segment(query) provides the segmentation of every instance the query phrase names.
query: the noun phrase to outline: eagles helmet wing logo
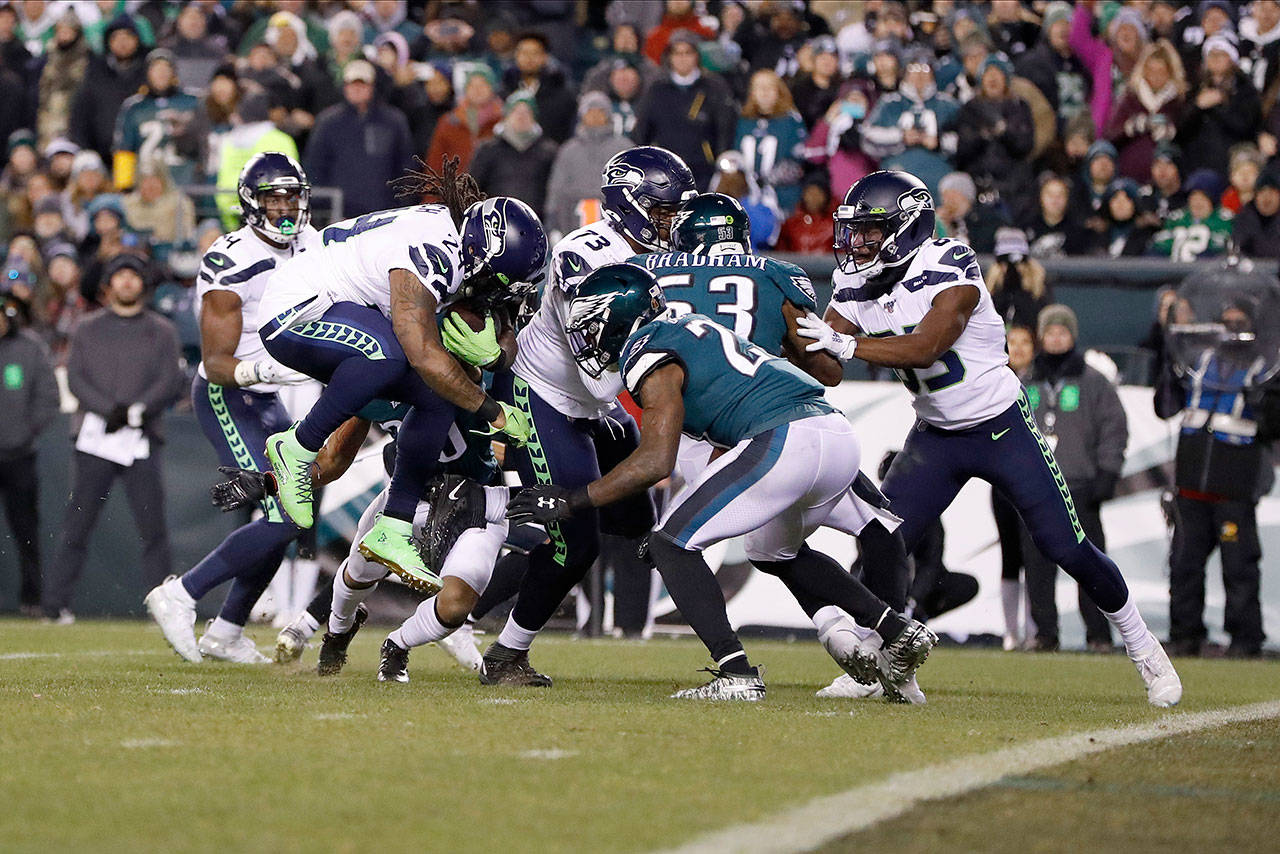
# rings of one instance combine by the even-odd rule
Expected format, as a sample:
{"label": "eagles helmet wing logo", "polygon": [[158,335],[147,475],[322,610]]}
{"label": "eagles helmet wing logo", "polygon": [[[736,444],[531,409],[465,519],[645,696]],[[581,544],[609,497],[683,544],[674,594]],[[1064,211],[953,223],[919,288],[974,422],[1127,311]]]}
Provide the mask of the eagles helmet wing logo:
{"label": "eagles helmet wing logo", "polygon": [[644,181],[645,175],[643,171],[633,166],[626,164],[617,164],[605,170],[604,179],[605,186],[626,186],[632,188],[638,187]]}
{"label": "eagles helmet wing logo", "polygon": [[574,298],[571,303],[569,316],[565,327],[572,329],[582,329],[589,323],[593,321],[607,322],[609,318],[611,302],[619,295],[613,291],[594,295]]}

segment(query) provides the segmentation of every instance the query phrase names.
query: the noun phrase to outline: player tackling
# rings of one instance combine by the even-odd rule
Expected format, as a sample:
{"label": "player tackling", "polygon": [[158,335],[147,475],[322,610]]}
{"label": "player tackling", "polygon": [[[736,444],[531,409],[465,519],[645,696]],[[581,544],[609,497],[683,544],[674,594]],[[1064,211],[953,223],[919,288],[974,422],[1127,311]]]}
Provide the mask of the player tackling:
{"label": "player tackling", "polygon": [[905,172],[885,171],[869,174],[852,186],[835,215],[835,247],[838,268],[833,275],[834,294],[823,321],[815,316],[801,319],[801,335],[815,339],[808,350],[824,349],[843,361],[853,358],[894,369],[912,394],[918,420],[882,485],[896,513],[905,519],[901,529],[908,549],[914,548],[926,526],[948,507],[964,484],[973,477],[989,482],[1016,506],[1037,547],[1084,588],[1119,631],[1128,654],[1143,679],[1150,704],[1166,708],[1179,703],[1183,687],[1167,655],[1139,613],[1117,565],[1086,538],[1049,445],[1037,429],[1020,382],[1007,365],[1004,328],[985,287],[975,254],[966,244],[952,239],[933,239],[935,217],[932,198],[922,182]]}

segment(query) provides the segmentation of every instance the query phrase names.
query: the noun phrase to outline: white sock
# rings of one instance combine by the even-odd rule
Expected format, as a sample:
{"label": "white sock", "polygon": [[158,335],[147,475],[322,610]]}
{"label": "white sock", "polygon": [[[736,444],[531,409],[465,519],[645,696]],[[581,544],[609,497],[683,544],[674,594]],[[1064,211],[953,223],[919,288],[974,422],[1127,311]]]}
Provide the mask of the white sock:
{"label": "white sock", "polygon": [[196,604],[196,600],[190,594],[182,583],[180,578],[175,578],[171,580],[164,582],[164,586],[169,594],[181,604],[187,607],[194,608]]}
{"label": "white sock", "polygon": [[304,610],[297,621],[303,634],[309,637],[315,634],[319,627],[319,623],[315,617],[308,611]]}
{"label": "white sock", "polygon": [[1119,632],[1127,653],[1131,659],[1137,660],[1147,653],[1158,641],[1151,632],[1138,610],[1131,594],[1124,604],[1117,612],[1104,614]]}
{"label": "white sock", "polygon": [[508,648],[518,650],[528,650],[538,632],[525,629],[516,623],[513,614],[508,619],[498,639],[498,643]]}
{"label": "white sock", "polygon": [[818,639],[822,645],[837,663],[847,660],[853,656],[861,640],[856,630],[858,625],[835,606],[825,606],[817,611],[813,617],[815,624],[819,626]]}
{"label": "white sock", "polygon": [[292,608],[287,613],[293,613],[300,608],[305,608],[315,593],[316,582],[319,574],[320,567],[318,561],[312,560],[296,559],[293,563],[293,572],[291,580],[291,601]]}
{"label": "white sock", "polygon": [[243,634],[243,627],[230,622],[217,616],[205,633],[224,641],[235,641]]}
{"label": "white sock", "polygon": [[503,486],[485,486],[486,509],[485,513],[487,522],[496,524],[501,522],[505,517],[506,507],[509,501],[510,493],[509,487]]}
{"label": "white sock", "polygon": [[1000,586],[1002,608],[1005,625],[1005,634],[1017,638],[1021,638],[1018,625],[1021,600],[1021,583],[1017,580],[1002,579]]}
{"label": "white sock", "polygon": [[391,640],[403,649],[409,649],[443,639],[456,630],[440,622],[436,612],[436,597],[433,596],[419,604],[413,615],[406,619],[402,625],[389,636]]}
{"label": "white sock", "polygon": [[345,571],[339,571],[334,580],[330,615],[328,623],[328,631],[336,635],[349,631],[353,625],[355,615],[358,605],[365,600],[378,585],[374,584],[366,588],[352,588],[345,582]]}

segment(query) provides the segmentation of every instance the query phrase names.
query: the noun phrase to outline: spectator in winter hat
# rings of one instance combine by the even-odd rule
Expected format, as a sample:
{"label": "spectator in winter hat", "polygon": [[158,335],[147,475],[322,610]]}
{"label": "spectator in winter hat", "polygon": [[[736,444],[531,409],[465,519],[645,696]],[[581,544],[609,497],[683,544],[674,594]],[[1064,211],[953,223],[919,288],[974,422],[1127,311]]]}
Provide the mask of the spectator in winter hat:
{"label": "spectator in winter hat", "polygon": [[665,59],[672,37],[678,32],[689,32],[695,35],[697,42],[714,38],[716,34],[702,22],[695,9],[692,0],[666,0],[664,13],[660,24],[649,32],[645,41],[643,52],[652,62],[659,63]]}
{"label": "spectator in winter hat", "polygon": [[841,73],[839,56],[835,40],[830,36],[823,36],[809,41],[812,57],[812,69],[799,75],[792,83],[790,87],[796,107],[807,128],[811,129],[837,99],[844,78]]}
{"label": "spectator in winter hat", "polygon": [[995,260],[986,271],[985,280],[995,307],[1007,326],[1033,326],[1041,310],[1054,300],[1044,267],[1030,255],[1030,248],[1025,234],[1020,228],[1003,227],[996,230],[994,250]]}
{"label": "spectator in winter hat", "polygon": [[143,60],[142,45],[136,24],[130,16],[120,14],[107,25],[104,33],[106,52],[92,58],[72,104],[67,135],[80,147],[95,150],[106,161],[110,158],[117,116],[125,99],[137,92],[146,80],[146,65]]}
{"label": "spectator in winter hat", "polygon": [[1093,36],[1094,4],[1077,3],[1074,8],[1070,41],[1071,47],[1092,76],[1090,110],[1094,118],[1097,136],[1104,135],[1116,95],[1113,79],[1127,80],[1132,73],[1148,40],[1147,28],[1139,12],[1131,7],[1120,8],[1104,26],[1105,38]]}
{"label": "spectator in winter hat", "polygon": [[1139,185],[1131,179],[1121,177],[1112,182],[1104,196],[1104,216],[1107,221],[1107,230],[1099,247],[1100,253],[1113,258],[1145,255],[1149,247],[1155,230],[1142,225],[1138,217]]}
{"label": "spectator in winter hat", "polygon": [[439,170],[445,156],[460,157],[460,168],[465,169],[469,166],[476,144],[492,136],[494,127],[501,121],[503,105],[495,94],[496,82],[494,75],[487,65],[476,63],[468,67],[461,96],[455,108],[438,120],[425,160],[431,168]]}
{"label": "spectator in winter hat", "polygon": [[991,55],[980,70],[978,95],[961,107],[956,124],[958,136],[955,158],[956,166],[968,172],[982,191],[996,191],[1011,211],[1020,211],[1029,205],[1032,190],[1031,169],[1027,157],[1035,143],[1030,106],[1012,94],[1009,87],[1012,67],[1002,55]]}
{"label": "spectator in winter hat", "polygon": [[468,171],[472,174],[481,190],[490,196],[504,194],[516,197],[528,204],[541,217],[544,213],[547,185],[557,148],[556,144],[545,137],[538,121],[536,102],[522,90],[506,100],[503,121],[494,128],[494,136],[478,145]]}
{"label": "spectator in winter hat", "polygon": [[1224,184],[1217,174],[1205,168],[1190,173],[1184,185],[1188,198],[1186,207],[1169,218],[1162,230],[1155,235],[1153,246],[1156,253],[1177,261],[1188,262],[1225,254],[1232,233],[1231,214],[1215,207],[1215,200],[1220,197]]}
{"label": "spectator in winter hat", "polygon": [[1140,181],[1145,180],[1149,174],[1156,144],[1173,140],[1185,106],[1186,83],[1180,58],[1169,42],[1160,39],[1146,47],[1108,121],[1105,136],[1118,148],[1117,169],[1121,175]]}
{"label": "spectator in winter hat", "polygon": [[1233,214],[1238,213],[1242,206],[1252,200],[1255,190],[1255,186],[1265,161],[1257,147],[1251,142],[1237,144],[1231,151],[1229,160],[1228,185],[1220,201],[1221,207]]}
{"label": "spectator in winter hat", "polygon": [[1204,60],[1194,92],[1178,128],[1178,140],[1184,151],[1183,167],[1188,171],[1205,167],[1223,175],[1229,170],[1229,150],[1238,143],[1254,140],[1260,120],[1260,104],[1259,95],[1248,77],[1238,66],[1238,51],[1233,42],[1223,35],[1215,35],[1205,41],[1203,49]]}
{"label": "spectator in winter hat", "polygon": [[1181,173],[1177,164],[1181,154],[1180,149],[1172,143],[1165,142],[1156,146],[1149,181],[1140,191],[1140,220],[1144,226],[1159,229],[1170,214],[1185,206],[1186,194],[1182,187]]}
{"label": "spectator in winter hat", "polygon": [[951,97],[937,92],[931,57],[928,51],[918,50],[907,56],[906,72],[899,90],[880,99],[863,127],[863,149],[870,156],[880,161],[880,168],[907,171],[921,179],[932,193],[936,193],[938,181],[952,169],[951,161],[956,149],[955,125],[961,108]]}
{"label": "spectator in winter hat", "polygon": [[1106,231],[1103,213],[1105,192],[1117,174],[1115,164],[1117,153],[1115,146],[1105,140],[1097,140],[1089,148],[1085,158],[1084,166],[1073,187],[1073,209],[1072,218],[1097,236]]}
{"label": "spectator in winter hat", "polygon": [[546,215],[543,220],[548,230],[564,234],[601,218],[599,202],[600,174],[609,158],[632,145],[631,140],[617,131],[614,125],[611,102],[603,92],[593,91],[583,95],[579,102],[577,127],[574,136],[561,145],[553,163],[547,187]]}
{"label": "spectator in winter hat", "polygon": [[1030,50],[1015,58],[1016,74],[1030,81],[1045,97],[1054,111],[1059,128],[1086,110],[1090,78],[1086,70],[1070,47],[1071,5],[1065,2],[1054,2],[1046,9],[1041,27],[1041,40]]}
{"label": "spectator in winter hat", "polygon": [[[658,65],[640,52],[640,32],[635,23],[624,21],[613,27],[610,34],[610,49],[583,77],[582,91],[606,91],[609,87],[609,79],[614,68],[621,67],[620,61],[638,72],[644,86],[661,78],[663,72]],[[612,4],[616,7],[623,4]]]}
{"label": "spectator in winter hat", "polygon": [[1254,197],[1243,206],[1233,221],[1233,236],[1237,250],[1246,257],[1280,259],[1280,174],[1274,166],[1263,171],[1257,180]]}

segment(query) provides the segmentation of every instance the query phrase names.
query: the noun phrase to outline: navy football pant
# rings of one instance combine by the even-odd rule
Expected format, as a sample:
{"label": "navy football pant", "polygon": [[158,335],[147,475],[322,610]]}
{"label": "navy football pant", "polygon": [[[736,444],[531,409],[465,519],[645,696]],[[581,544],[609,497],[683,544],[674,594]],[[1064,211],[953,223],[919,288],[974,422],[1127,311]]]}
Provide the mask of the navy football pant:
{"label": "navy football pant", "polygon": [[1021,394],[1017,402],[1002,414],[968,430],[947,431],[917,421],[887,475],[882,487],[894,510],[905,521],[900,528],[908,551],[913,550],[928,526],[942,514],[968,480],[974,477],[992,484],[1016,508],[1038,550],[1074,578],[1103,612],[1117,612],[1128,599],[1128,589],[1117,566],[1086,538],[1067,487],[1045,439],[1036,428],[1026,396]]}
{"label": "navy football pant", "polygon": [[[184,588],[197,600],[228,579],[235,579],[218,616],[237,625],[244,625],[254,605],[276,573],[290,543],[300,531],[281,511],[274,498],[266,497],[261,506],[264,515],[235,530],[213,551],[181,577]],[[276,394],[255,392],[211,383],[197,375],[192,384],[193,409],[203,432],[214,448],[221,465],[263,471],[271,470],[265,452],[267,436],[289,428],[290,418]]]}
{"label": "navy football pant", "polygon": [[[562,414],[540,398],[525,381],[507,372],[495,379],[494,396],[523,410],[530,418],[534,433],[526,447],[508,449],[507,464],[513,464],[523,484],[552,483],[571,489],[586,486],[621,461],[637,447],[640,434],[633,418],[618,404],[608,419],[575,419]],[[600,509],[588,509],[548,528],[549,541],[531,550],[529,567],[522,582],[513,615],[518,626],[531,631],[541,630],[573,586],[580,582],[600,553],[600,532],[635,539],[646,536],[656,520],[651,497],[646,493]]]}
{"label": "navy football pant", "polygon": [[297,427],[297,440],[309,450],[318,451],[328,437],[343,423],[376,399],[394,400],[412,406],[398,433],[396,461],[384,513],[410,523],[427,481],[438,467],[438,460],[459,409],[432,390],[408,362],[389,320],[379,310],[344,301],[329,308],[318,321],[289,328],[272,338],[280,326],[273,320],[260,331],[267,350],[277,361],[327,384],[314,407]]}

